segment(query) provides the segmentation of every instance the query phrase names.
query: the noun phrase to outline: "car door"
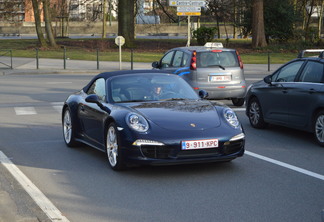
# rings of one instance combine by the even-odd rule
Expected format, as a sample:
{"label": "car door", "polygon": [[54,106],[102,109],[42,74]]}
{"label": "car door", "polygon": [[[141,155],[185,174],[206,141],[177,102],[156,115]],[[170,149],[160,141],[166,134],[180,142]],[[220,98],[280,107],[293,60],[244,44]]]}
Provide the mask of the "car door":
{"label": "car door", "polygon": [[[104,118],[108,115],[104,110],[100,109],[98,105],[94,103],[87,103],[85,100],[84,103],[80,104],[79,111],[80,120],[82,121],[83,131],[90,142],[100,146],[104,143]],[[102,102],[106,102],[106,86],[104,78],[99,78],[90,86],[88,91],[87,91],[85,97],[92,94],[96,94]]]}
{"label": "car door", "polygon": [[317,61],[308,61],[305,65],[296,82],[292,84],[287,94],[289,107],[289,111],[290,115],[288,119],[290,125],[299,128],[305,127],[311,123],[311,117],[314,110],[317,105],[318,105],[319,97],[321,94],[321,89],[323,85],[323,79],[324,63]]}
{"label": "car door", "polygon": [[187,63],[188,58],[184,59],[184,52],[179,50],[174,50],[169,52],[161,59],[160,64],[160,69],[165,70],[169,73],[179,74],[180,73],[182,69],[180,68],[187,66],[189,67],[188,62]]}
{"label": "car door", "polygon": [[290,110],[288,104],[289,98],[288,93],[291,88],[294,84],[297,75],[304,62],[303,60],[298,60],[287,64],[280,69],[272,75],[272,83],[263,89],[263,93],[259,96],[261,96],[260,100],[264,114],[265,119],[267,119],[273,122],[281,124],[285,124],[290,115],[289,110]]}

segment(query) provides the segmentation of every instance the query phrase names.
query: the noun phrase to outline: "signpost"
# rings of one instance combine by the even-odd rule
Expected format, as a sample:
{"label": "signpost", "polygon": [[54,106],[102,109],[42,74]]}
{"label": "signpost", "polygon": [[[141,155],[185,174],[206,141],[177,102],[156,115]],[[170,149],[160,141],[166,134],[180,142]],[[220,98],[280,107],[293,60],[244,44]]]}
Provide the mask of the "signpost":
{"label": "signpost", "polygon": [[121,59],[122,61],[121,57],[122,59],[121,52],[121,45],[122,47],[125,43],[125,38],[122,36],[117,36],[115,39],[115,44],[119,46],[119,69],[122,70],[122,63]]}
{"label": "signpost", "polygon": [[176,6],[177,8],[177,15],[180,16],[188,16],[188,36],[187,47],[190,46],[191,31],[190,28],[190,17],[193,16],[200,16],[201,14],[201,7],[204,7],[206,4],[205,0],[169,0],[169,6]]}

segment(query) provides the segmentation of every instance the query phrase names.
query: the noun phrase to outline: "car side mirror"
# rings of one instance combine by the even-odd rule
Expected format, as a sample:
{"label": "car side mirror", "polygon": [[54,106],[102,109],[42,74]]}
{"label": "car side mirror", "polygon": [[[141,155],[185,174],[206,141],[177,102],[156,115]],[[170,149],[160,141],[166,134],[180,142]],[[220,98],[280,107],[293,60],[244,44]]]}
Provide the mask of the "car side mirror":
{"label": "car side mirror", "polygon": [[86,102],[91,103],[101,104],[101,103],[98,96],[94,94],[90,94],[92,95],[88,95],[85,100]]}
{"label": "car side mirror", "polygon": [[265,77],[264,78],[264,82],[271,85],[272,80],[272,76],[270,75]]}
{"label": "car side mirror", "polygon": [[85,99],[85,101],[89,103],[93,103],[97,104],[100,108],[110,114],[111,110],[102,104],[99,98],[96,94],[90,94],[92,95],[88,95]]}
{"label": "car side mirror", "polygon": [[160,68],[159,62],[158,61],[154,61],[152,64],[152,67],[155,68]]}
{"label": "car side mirror", "polygon": [[202,99],[206,99],[208,96],[208,92],[204,90],[200,90],[199,93],[199,97]]}

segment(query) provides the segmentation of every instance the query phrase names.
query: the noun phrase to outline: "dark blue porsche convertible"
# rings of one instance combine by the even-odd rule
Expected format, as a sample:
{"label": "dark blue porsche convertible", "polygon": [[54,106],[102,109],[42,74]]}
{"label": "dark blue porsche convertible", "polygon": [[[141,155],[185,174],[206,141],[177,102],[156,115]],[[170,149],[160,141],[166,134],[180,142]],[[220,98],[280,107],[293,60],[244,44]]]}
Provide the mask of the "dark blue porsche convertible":
{"label": "dark blue porsche convertible", "polygon": [[67,146],[72,147],[77,146],[81,142],[102,151],[106,152],[110,166],[115,170],[119,170],[130,164],[140,165],[145,164],[155,165],[229,161],[244,154],[245,136],[241,125],[234,111],[228,107],[216,102],[204,99],[209,95],[205,91],[201,90],[198,95],[181,77],[152,70],[136,70],[132,71],[122,71],[101,73],[96,76],[81,90],[69,96],[63,105],[62,120],[64,140]]}

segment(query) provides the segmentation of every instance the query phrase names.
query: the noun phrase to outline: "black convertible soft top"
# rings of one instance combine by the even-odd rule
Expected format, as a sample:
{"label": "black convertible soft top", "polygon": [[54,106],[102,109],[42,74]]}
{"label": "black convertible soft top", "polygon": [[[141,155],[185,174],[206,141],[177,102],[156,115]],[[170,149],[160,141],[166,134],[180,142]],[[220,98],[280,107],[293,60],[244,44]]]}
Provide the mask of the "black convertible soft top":
{"label": "black convertible soft top", "polygon": [[99,78],[104,78],[105,80],[111,77],[119,75],[132,74],[137,74],[148,73],[155,74],[153,73],[158,73],[171,74],[165,71],[157,70],[123,70],[121,71],[104,72],[99,74],[94,77],[93,78],[83,89],[84,92],[87,92],[89,88],[92,84],[93,82]]}

